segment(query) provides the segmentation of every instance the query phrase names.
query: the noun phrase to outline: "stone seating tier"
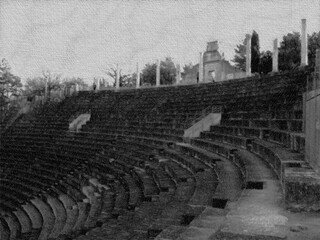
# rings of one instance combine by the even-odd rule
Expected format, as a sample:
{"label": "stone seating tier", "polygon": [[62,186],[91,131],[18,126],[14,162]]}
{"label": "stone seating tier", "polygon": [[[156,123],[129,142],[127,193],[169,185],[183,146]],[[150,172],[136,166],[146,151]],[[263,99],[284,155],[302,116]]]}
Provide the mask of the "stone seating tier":
{"label": "stone seating tier", "polygon": [[[6,141],[1,141],[0,154],[7,156],[4,162],[8,173],[0,181],[12,184],[16,187],[20,186],[29,201],[38,206],[41,215],[46,215],[46,220],[40,227],[39,235],[41,239],[54,238],[59,236],[58,232],[63,229],[63,233],[78,233],[94,227],[98,221],[113,221],[112,217],[120,215],[124,217],[138,207],[148,212],[147,202],[150,196],[153,201],[163,203],[162,195],[171,194],[171,204],[161,207],[162,214],[158,217],[147,217],[151,229],[165,229],[173,235],[178,233],[170,227],[176,223],[180,232],[186,227],[180,224],[184,214],[199,215],[211,198],[236,200],[249,175],[242,155],[238,153],[241,148],[250,150],[274,161],[275,169],[284,181],[285,196],[288,203],[293,203],[291,192],[296,188],[301,192],[302,186],[290,180],[289,168],[281,168],[283,164],[266,149],[276,149],[260,143],[258,138],[285,144],[289,144],[283,135],[279,136],[277,132],[288,132],[292,135],[301,132],[302,93],[305,88],[304,80],[309,73],[302,71],[277,75],[206,84],[120,91],[80,92],[60,103],[49,103],[33,114],[27,115],[18,121],[1,136]],[[191,139],[193,149],[175,146],[175,142],[181,142],[184,128],[211,111],[221,112],[227,113],[222,118],[222,126],[213,126],[211,130],[219,129],[220,132],[203,132],[201,138]],[[77,203],[82,215],[68,232],[62,225],[66,223],[67,215],[66,201],[62,202],[61,194],[65,194]],[[79,133],[67,131],[69,123],[81,113],[91,113],[91,119]],[[6,239],[19,234],[19,221],[14,221],[0,214],[1,226],[5,231]],[[10,210],[10,205],[7,201],[1,203],[2,209],[18,216],[20,202],[16,202],[16,210]],[[318,187],[307,187],[307,200],[301,199],[302,203],[316,201],[310,197]],[[15,162],[27,166],[34,161],[32,165],[33,172],[24,171],[22,167],[14,170]],[[9,194],[4,197],[10,199],[25,199],[19,195]],[[57,185],[50,186],[54,178],[62,178]],[[212,186],[212,192],[207,192],[203,185]],[[41,201],[41,196],[48,196],[47,204]],[[235,117],[234,112],[243,112],[242,116]],[[221,161],[211,161],[214,154]],[[31,232],[30,228],[25,227],[24,233]],[[249,112],[257,113],[255,117],[250,117]],[[219,183],[214,176],[223,179]],[[104,185],[109,191],[101,191]],[[302,162],[299,158],[293,165]],[[188,203],[195,205],[200,207],[190,207]],[[304,171],[312,171],[306,167]],[[156,220],[150,225],[151,219]],[[291,155],[298,156],[298,152]]]}
{"label": "stone seating tier", "polygon": [[[219,149],[216,145],[220,143],[243,148],[252,152],[264,159],[274,169],[282,183],[284,199],[287,207],[294,210],[315,211],[319,208],[319,197],[317,193],[320,183],[318,174],[310,167],[308,163],[304,161],[304,134],[302,133],[302,121],[293,119],[275,120],[228,119],[221,122],[222,125],[216,126],[211,126],[210,132],[201,132],[201,138],[192,140],[193,144],[215,151],[219,154]],[[222,155],[227,156],[226,152],[222,151]],[[235,152],[233,157],[237,157],[237,152]],[[255,124],[250,123],[255,120]],[[258,123],[264,123],[259,125]]]}

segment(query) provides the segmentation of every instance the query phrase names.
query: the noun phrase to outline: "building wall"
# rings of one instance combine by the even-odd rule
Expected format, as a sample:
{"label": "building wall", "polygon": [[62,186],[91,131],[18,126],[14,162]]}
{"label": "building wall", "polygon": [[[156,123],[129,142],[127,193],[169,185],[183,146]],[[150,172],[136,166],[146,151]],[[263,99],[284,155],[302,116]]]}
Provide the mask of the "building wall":
{"label": "building wall", "polygon": [[[217,81],[217,79],[220,79],[221,71],[221,67],[220,69],[219,62],[217,61],[215,62],[205,63],[204,66],[204,82],[210,82]],[[215,78],[214,80],[211,74],[212,71],[216,72],[215,73]]]}
{"label": "building wall", "polygon": [[211,82],[214,80],[213,79],[210,73],[211,71],[215,71],[215,77],[214,81],[216,81],[216,82],[231,79],[241,78],[246,77],[246,73],[243,71],[231,65],[228,61],[224,60],[219,60],[221,61],[217,61],[206,63],[204,65],[204,81],[207,82]]}
{"label": "building wall", "polygon": [[306,93],[305,97],[306,105],[305,117],[306,125],[306,143],[305,152],[306,159],[315,170],[320,173],[320,89],[316,89]]}
{"label": "building wall", "polygon": [[[228,61],[224,60],[224,57],[219,53],[218,48],[218,41],[207,42],[207,48],[203,55],[203,82],[211,82],[215,81],[216,82],[230,79],[246,77],[246,73],[243,71],[231,65]],[[197,63],[192,70],[187,73],[184,73],[182,77],[183,79],[182,84],[195,83],[197,82],[197,77],[199,69],[199,65]],[[214,72],[214,77],[212,76],[211,72]]]}
{"label": "building wall", "polygon": [[242,78],[246,77],[246,72],[231,65],[228,61],[222,60],[223,61],[222,65],[223,67],[221,80],[225,80],[234,79]]}

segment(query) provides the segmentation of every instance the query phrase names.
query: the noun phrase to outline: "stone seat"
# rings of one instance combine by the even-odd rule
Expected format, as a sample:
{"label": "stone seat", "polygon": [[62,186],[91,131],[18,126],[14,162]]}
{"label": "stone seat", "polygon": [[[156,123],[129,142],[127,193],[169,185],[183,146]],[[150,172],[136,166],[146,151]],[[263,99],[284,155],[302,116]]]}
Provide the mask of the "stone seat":
{"label": "stone seat", "polygon": [[[188,200],[188,204],[196,204],[194,205],[188,205],[195,207],[193,211],[187,207],[185,207],[185,211],[182,213],[192,216],[196,218],[203,210],[202,206],[208,204],[212,205],[212,198],[221,198],[227,201],[235,201],[241,192],[241,181],[239,181],[237,170],[232,164],[230,166],[228,162],[222,162],[221,167],[219,161],[218,172],[221,173],[226,172],[219,176],[222,184],[218,184],[218,188],[212,187],[217,191],[209,192],[207,188],[206,191],[202,193],[201,189],[198,189],[198,193],[196,186],[204,186],[200,183],[205,183],[208,178],[204,177],[201,182],[195,186],[195,190]],[[176,222],[172,221],[167,226],[165,230],[161,231],[166,234],[160,233],[159,238],[164,237],[173,236],[178,237],[181,232],[183,232],[187,227],[181,228]],[[218,156],[208,151],[201,149],[202,153],[206,152],[207,155],[212,157],[214,155],[216,159]],[[163,221],[161,223],[156,222],[154,225],[163,228],[161,224]],[[212,177],[212,173],[208,173],[207,177]],[[204,174],[207,172],[201,172],[197,174]],[[173,235],[177,233],[178,235]],[[227,169],[227,172],[224,171]],[[214,183],[212,180],[211,183]],[[178,233],[175,231],[178,230]],[[196,177],[196,179],[200,179]],[[175,228],[171,227],[175,226]]]}
{"label": "stone seat", "polygon": [[192,175],[190,171],[185,168],[180,164],[179,165],[176,161],[169,159],[169,161],[165,162],[165,168],[167,173],[174,179],[175,179],[176,183],[189,181],[188,180],[188,179],[192,179]]}
{"label": "stone seat", "polygon": [[224,144],[210,141],[198,138],[194,139],[192,139],[191,142],[193,145],[198,146],[210,151],[227,158],[231,160],[234,156],[234,152],[237,150],[234,147]]}
{"label": "stone seat", "polygon": [[[11,191],[16,194],[17,194],[17,190],[19,189],[22,195],[16,199],[22,199],[20,200],[25,201],[40,193],[41,193],[42,189],[39,189],[32,186],[30,186],[27,184],[23,184],[19,179],[15,180],[12,176],[8,176],[10,177],[2,178],[0,179],[2,184],[0,187],[5,188],[9,191]],[[18,188],[20,187],[21,189]]]}
{"label": "stone seat", "polygon": [[[55,224],[55,217],[51,204],[40,198],[35,194],[33,195],[34,196],[25,195],[30,197],[30,198],[29,202],[36,207],[41,214],[43,221],[39,238],[42,237],[48,237],[51,233],[55,233],[53,231],[58,228],[59,229],[61,228],[60,223],[63,223],[63,221]],[[21,183],[13,183],[12,179],[10,179],[10,184],[16,186],[24,195],[27,191],[32,195],[32,191],[36,191],[32,187]],[[30,219],[31,219],[33,215],[34,215],[38,213],[34,211],[30,211]],[[15,189],[11,189],[12,192]],[[4,182],[3,178],[1,181]],[[25,190],[24,192],[22,191]]]}
{"label": "stone seat", "polygon": [[15,237],[15,233],[11,233],[10,227],[7,222],[3,217],[0,217],[0,235],[1,239],[8,240],[12,237],[11,236]]}
{"label": "stone seat", "polygon": [[224,143],[228,143],[234,145],[244,148],[244,149],[251,148],[253,139],[251,138],[244,137],[240,136],[225,134],[220,134],[213,132],[201,132],[201,138],[203,139],[207,139]]}
{"label": "stone seat", "polygon": [[[217,164],[221,161],[221,157],[220,157],[216,154],[212,153],[212,151],[205,149],[204,150],[202,146],[197,146],[184,143],[178,143],[177,145],[179,146],[179,150],[184,153],[190,153],[203,162],[210,168],[206,170],[212,170],[214,174],[219,175],[220,174],[216,172]],[[246,167],[244,159],[238,154],[240,147],[236,148],[231,144],[227,143],[223,143],[223,145],[227,148],[234,148],[232,153],[233,157],[229,158],[238,169],[241,174],[241,180],[242,186],[245,186],[247,177],[246,171]]]}
{"label": "stone seat", "polygon": [[[160,151],[158,150],[162,148],[155,145],[152,145],[144,143],[140,143],[136,141],[137,139],[134,137],[126,136],[126,141],[123,141],[117,140],[117,142],[121,142],[131,149],[130,145],[131,146],[137,146],[142,149],[149,149],[149,151]],[[149,176],[146,176],[145,173],[143,178],[141,175],[140,180],[141,178],[143,183],[143,179],[144,179]],[[140,174],[144,172],[138,171],[134,171]],[[153,186],[153,191],[155,190]],[[145,185],[144,183],[143,188]]]}
{"label": "stone seat", "polygon": [[[114,203],[114,207],[112,213],[113,214],[117,214],[121,213],[126,210],[127,210],[129,203],[129,187],[127,182],[123,179],[121,182],[121,184],[119,183],[116,184],[115,190],[116,190],[115,194]],[[125,185],[124,183],[125,181]]]}
{"label": "stone seat", "polygon": [[126,135],[130,135],[142,137],[149,138],[163,139],[175,141],[182,141],[182,136],[167,134],[165,134],[157,132],[148,132],[126,131],[112,130],[114,131],[108,131],[109,133],[114,134],[118,134],[122,135],[122,134]]}
{"label": "stone seat", "polygon": [[189,202],[189,204],[202,206],[211,205],[211,201],[216,188],[219,182],[217,173],[214,168],[216,159],[212,159],[212,156],[206,154],[207,152],[199,148],[197,148],[188,144],[178,143],[177,146],[180,154],[191,157],[199,162],[203,162],[203,171],[199,171],[194,173],[196,181],[196,186],[195,191],[192,197]]}
{"label": "stone seat", "polygon": [[[10,231],[10,237],[6,239],[15,239],[21,236],[21,230],[22,228],[18,218],[17,217],[12,211],[7,211],[3,210],[0,206],[0,218],[2,219],[1,223],[5,225],[6,231],[8,234]],[[2,231],[1,229],[0,231]]]}
{"label": "stone seat", "polygon": [[160,167],[159,167],[153,171],[153,176],[154,180],[161,192],[174,192],[176,187],[176,186],[170,175],[169,175]]}
{"label": "stone seat", "polygon": [[125,135],[126,138],[130,137],[132,139],[138,140],[140,142],[144,144],[152,144],[154,146],[158,146],[158,150],[160,148],[163,148],[163,146],[170,146],[168,145],[173,144],[173,141],[165,140],[166,139],[161,139],[150,137],[133,136],[131,136]]}
{"label": "stone seat", "polygon": [[[149,158],[152,153],[148,151],[145,151],[147,150],[139,147],[139,146],[129,143],[131,142],[118,140],[119,138],[115,141],[114,142],[114,146],[117,150],[122,151],[125,155],[126,150],[130,150],[130,156],[135,157],[141,159],[141,163],[143,163],[145,161],[149,160]],[[139,163],[138,165],[140,165]]]}
{"label": "stone seat", "polygon": [[212,202],[212,199],[219,182],[217,173],[212,169],[207,169],[206,171],[200,172],[199,172],[195,175],[196,183],[195,191],[192,197],[189,202],[190,205],[203,206],[211,206]]}
{"label": "stone seat", "polygon": [[246,120],[240,119],[242,120],[225,120],[221,121],[221,125],[228,126],[232,126],[245,127],[249,127],[250,125],[250,120]]}
{"label": "stone seat", "polygon": [[277,130],[270,130],[269,142],[270,141],[279,144],[280,144],[294,151],[304,153],[305,147],[305,134],[303,133],[298,133],[285,131]]}
{"label": "stone seat", "polygon": [[230,120],[235,119],[235,120],[242,119],[253,119],[251,118],[259,119],[260,117],[260,112],[254,111],[246,112],[248,111],[233,111],[229,112],[223,112],[222,117],[222,118],[227,120],[230,119]]}
{"label": "stone seat", "polygon": [[267,161],[272,167],[277,174],[282,184],[286,206],[291,209],[295,210],[316,211],[320,209],[319,203],[320,201],[319,193],[320,183],[320,176],[310,167],[308,163],[304,161],[304,156],[300,153],[295,153],[279,145],[272,143],[259,140],[255,140],[253,143],[253,152]]}
{"label": "stone seat", "polygon": [[241,136],[249,138],[253,138],[268,139],[269,137],[269,135],[270,129],[266,128],[246,127],[231,126],[215,125],[217,126],[212,126],[210,127],[210,131],[215,133],[222,134],[226,134],[238,136]]}
{"label": "stone seat", "polygon": [[150,157],[150,154],[157,153],[164,148],[158,147],[160,146],[152,145],[148,144],[139,142],[139,139],[134,136],[124,135],[126,136],[120,136],[123,137],[123,140],[121,140],[117,139],[117,142],[120,142],[125,145],[131,147],[135,147],[135,149],[144,150]]}
{"label": "stone seat", "polygon": [[205,150],[201,148],[198,148],[194,146],[190,147],[190,145],[185,143],[176,143],[179,152],[183,153],[181,154],[186,154],[191,156],[197,159],[206,165],[206,169],[213,169],[215,166],[217,161],[221,161],[220,160],[219,158],[213,158],[212,154],[208,154],[208,151]]}
{"label": "stone seat", "polygon": [[[96,193],[93,194],[95,195],[87,195],[90,193],[87,193],[85,189],[89,190],[88,186],[81,186],[79,183],[78,188],[80,189],[73,191],[70,192],[70,189],[68,189],[68,193],[73,193],[72,197],[80,198],[76,196],[79,195],[85,195],[85,199],[81,198],[84,200],[88,200],[89,199],[91,205],[90,210],[88,214],[87,213],[87,209],[85,206],[81,206],[85,212],[81,212],[81,218],[82,216],[81,223],[74,227],[76,228],[80,228],[84,227],[84,226],[88,228],[92,227],[93,224],[95,224],[95,216],[100,214],[99,213],[101,208],[102,201],[101,203],[101,198],[100,194]],[[87,214],[86,218],[85,214]],[[80,221],[78,218],[78,222]],[[78,191],[79,193],[75,192]],[[84,219],[87,218],[87,220]],[[86,221],[85,223],[83,222]],[[78,225],[81,224],[80,226]]]}
{"label": "stone seat", "polygon": [[143,170],[133,166],[132,166],[128,168],[125,167],[129,165],[125,162],[123,162],[119,160],[117,160],[112,164],[118,164],[115,166],[119,166],[125,170],[127,174],[125,177],[126,180],[130,180],[131,185],[135,188],[131,190],[129,185],[129,190],[134,192],[133,193],[135,194],[140,192],[139,197],[141,198],[140,194],[145,196],[149,194],[148,193],[147,191],[151,191],[151,193],[156,194],[157,192],[153,182],[151,178]]}
{"label": "stone seat", "polygon": [[[20,205],[19,208],[11,204],[13,203],[11,200],[7,202],[1,202],[0,205],[0,209],[6,213],[11,213],[15,216],[8,216],[11,218],[13,217],[14,219],[8,219],[6,218],[2,220],[7,221],[18,221],[20,226],[20,232],[19,232],[22,236],[26,234],[31,234],[29,233],[33,232],[36,238],[39,234],[41,229],[42,223],[42,217],[39,211],[32,203],[28,203],[24,205]],[[8,223],[9,230],[12,231],[10,227],[10,224]]]}
{"label": "stone seat", "polygon": [[5,204],[10,203],[9,208],[15,210],[19,208],[21,204],[25,203],[25,202],[29,201],[30,197],[26,196],[22,192],[22,195],[13,190],[16,190],[9,187],[5,187],[7,188],[1,188],[1,191],[3,191],[0,196],[1,196],[1,203]]}
{"label": "stone seat", "polygon": [[[77,198],[72,191],[70,196],[70,191],[66,188],[60,185],[62,183],[56,183],[50,182],[46,183],[47,177],[40,174],[28,173],[28,175],[25,175],[23,179],[21,173],[19,177],[23,182],[29,182],[34,186],[36,186],[40,188],[44,188],[46,193],[50,195],[47,199],[49,204],[54,211],[55,216],[58,222],[61,223],[61,217],[66,220],[66,225],[72,225],[68,227],[63,225],[55,231],[59,232],[62,231],[65,233],[71,233],[71,227],[75,224],[76,220],[75,211],[70,211],[70,209],[73,209],[77,204],[75,200],[73,200]],[[79,198],[78,201],[79,209],[81,209],[82,202],[83,198]],[[37,180],[30,181],[30,178]],[[85,214],[80,213],[80,216],[83,216]],[[61,214],[66,214],[66,216],[61,216]]]}
{"label": "stone seat", "polygon": [[165,152],[165,155],[168,157],[172,158],[177,161],[179,162],[186,167],[195,174],[195,173],[199,172],[204,171],[207,167],[204,163],[193,157],[189,155],[181,155],[181,152],[169,149],[168,148]]}
{"label": "stone seat", "polygon": [[136,180],[128,175],[127,174],[124,178],[128,185],[129,189],[129,196],[128,207],[133,207],[133,209],[137,206],[141,204],[142,198],[143,200],[142,195],[143,195],[141,190]]}
{"label": "stone seat", "polygon": [[41,166],[39,166],[35,169],[33,169],[33,172],[38,172],[38,176],[46,177],[51,176],[52,180],[58,178],[62,179],[57,182],[53,183],[53,188],[59,191],[67,194],[71,196],[74,200],[78,201],[82,201],[86,198],[79,188],[79,178],[77,178],[76,174],[70,174],[64,173],[60,170],[62,169],[56,170],[55,171],[56,165],[52,165],[51,163],[41,163]]}
{"label": "stone seat", "polygon": [[139,178],[137,178],[141,189],[144,196],[145,197],[156,195],[160,194],[159,193],[159,190],[153,178],[147,174],[147,172],[142,169],[139,169],[135,168],[135,172],[138,177]]}
{"label": "stone seat", "polygon": [[[27,182],[29,180],[30,176],[34,178],[34,179],[38,181],[34,184],[39,184],[45,186],[43,187],[48,187],[56,191],[57,194],[61,193],[70,194],[71,192],[72,198],[79,200],[77,201],[82,201],[84,197],[80,197],[84,195],[79,191],[79,190],[76,185],[70,183],[72,182],[69,181],[61,181],[57,182],[55,177],[60,177],[65,180],[65,175],[61,174],[61,172],[59,171],[50,170],[50,169],[54,169],[54,166],[50,165],[46,168],[44,164],[43,163],[35,168],[32,169],[32,172],[27,172],[24,170],[29,168],[29,165],[25,165],[20,163],[18,167],[15,163],[11,163],[12,167],[21,174],[20,178],[21,177],[25,176]],[[69,190],[74,189],[71,191]]]}

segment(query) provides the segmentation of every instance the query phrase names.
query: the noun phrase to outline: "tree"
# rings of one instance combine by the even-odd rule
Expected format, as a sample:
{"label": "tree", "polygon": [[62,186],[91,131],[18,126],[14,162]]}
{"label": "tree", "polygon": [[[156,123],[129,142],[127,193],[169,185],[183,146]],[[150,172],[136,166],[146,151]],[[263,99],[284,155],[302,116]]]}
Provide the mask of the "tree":
{"label": "tree", "polygon": [[279,62],[279,70],[282,71],[287,70],[291,70],[296,68],[299,67],[301,60],[300,53],[301,49],[300,38],[300,33],[296,32],[292,33],[288,33],[287,35],[283,36],[283,40],[280,44],[279,53],[279,58],[278,56]]}
{"label": "tree", "polygon": [[26,81],[25,87],[26,95],[36,95],[41,96],[45,94],[46,82],[47,84],[48,91],[48,95],[50,98],[50,93],[52,90],[56,90],[61,89],[61,74],[52,74],[48,69],[47,71],[43,71],[41,77],[29,78]]}
{"label": "tree", "polygon": [[266,74],[272,71],[272,52],[270,51],[263,51],[260,55],[260,64],[259,69],[260,73]]}
{"label": "tree", "polygon": [[78,77],[74,77],[70,78],[64,78],[62,81],[62,85],[66,86],[64,87],[69,87],[73,86],[77,84],[81,87],[87,87],[88,85],[89,84],[85,83],[83,79]]}
{"label": "tree", "polygon": [[236,50],[235,48],[235,53],[236,53],[233,60],[232,60],[235,64],[235,66],[244,71],[246,70],[246,48],[245,43],[246,45],[245,39],[242,44],[237,45]]}
{"label": "tree", "polygon": [[258,72],[259,74],[260,70],[260,49],[259,40],[259,36],[256,31],[253,31],[251,39],[251,70],[253,73]]}
{"label": "tree", "polygon": [[135,86],[137,79],[137,74],[135,73],[131,74],[128,74],[126,78],[125,77],[121,83],[120,81],[120,86],[127,87],[131,87]]}
{"label": "tree", "polygon": [[0,106],[2,107],[10,103],[10,98],[18,96],[22,94],[21,88],[22,86],[20,77],[16,76],[11,73],[11,68],[9,64],[6,60],[7,59],[2,59],[1,63],[0,64]]}
{"label": "tree", "polygon": [[308,35],[308,65],[312,67],[316,66],[315,65],[316,53],[316,49],[319,49],[320,47],[320,30],[319,32],[315,33],[317,32],[312,33],[312,35]]}
{"label": "tree", "polygon": [[156,70],[157,66],[156,63],[147,63],[142,71],[141,77],[141,81],[142,85],[155,85],[156,83]]}
{"label": "tree", "polygon": [[[283,71],[295,69],[299,67],[301,63],[301,44],[300,35],[297,31],[292,33],[288,33],[287,35],[283,36],[283,40],[280,44],[279,53],[279,70]],[[320,48],[320,32],[315,32],[308,36],[308,65],[313,68],[315,64],[315,59],[316,49]]]}
{"label": "tree", "polygon": [[187,63],[189,64],[185,64],[183,68],[183,74],[187,74],[193,71],[194,65],[191,63]]}
{"label": "tree", "polygon": [[192,63],[188,63],[183,66],[183,70],[181,74],[182,79],[184,80],[182,81],[187,81],[187,78],[198,78],[199,72],[199,64],[193,65]]}
{"label": "tree", "polygon": [[[258,33],[254,30],[251,36],[251,70],[253,73],[256,72],[260,72],[259,68],[260,64],[260,52],[259,37]],[[244,39],[242,43],[242,44],[237,45],[235,52],[236,53],[233,60],[232,60],[235,64],[235,66],[243,70],[244,72],[246,69],[246,39]]]}
{"label": "tree", "polygon": [[[119,69],[119,86],[122,87],[130,85],[132,85],[132,78],[130,78],[130,74],[124,74],[122,73],[122,69]],[[114,87],[116,83],[117,70],[118,69],[114,67],[110,67],[106,72],[107,75],[113,79],[114,79]]]}
{"label": "tree", "polygon": [[[167,57],[165,60],[160,62],[160,84],[165,85],[169,84],[173,84],[175,77],[176,73],[176,69],[175,65],[170,57]],[[142,71],[142,83],[145,85],[155,85],[156,83],[156,74],[157,64],[155,63],[147,63]]]}

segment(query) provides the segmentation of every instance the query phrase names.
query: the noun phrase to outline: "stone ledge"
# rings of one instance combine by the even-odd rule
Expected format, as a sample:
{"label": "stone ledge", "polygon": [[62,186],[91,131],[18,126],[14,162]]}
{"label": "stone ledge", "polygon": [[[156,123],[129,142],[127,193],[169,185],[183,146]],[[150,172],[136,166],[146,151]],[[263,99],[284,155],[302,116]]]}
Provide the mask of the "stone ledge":
{"label": "stone ledge", "polygon": [[284,172],[285,178],[284,187],[285,197],[285,201],[287,208],[292,210],[299,211],[320,211],[320,176],[314,172],[312,168],[285,168]]}
{"label": "stone ledge", "polygon": [[235,233],[219,231],[213,236],[209,239],[214,239],[218,240],[219,239],[223,240],[227,239],[240,240],[274,240],[287,239],[287,237],[268,236],[262,235],[253,235],[235,234]]}
{"label": "stone ledge", "polygon": [[307,162],[303,161],[301,154],[293,152],[276,144],[255,139],[253,152],[261,157],[270,164],[281,180],[284,196],[285,203],[287,208],[294,211],[320,211],[320,175],[313,170]]}

